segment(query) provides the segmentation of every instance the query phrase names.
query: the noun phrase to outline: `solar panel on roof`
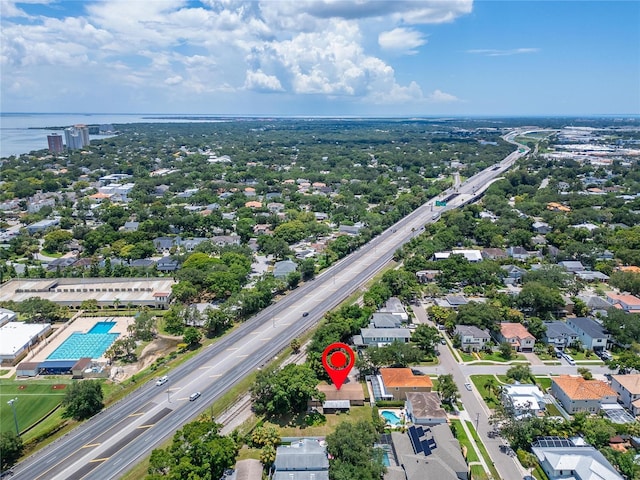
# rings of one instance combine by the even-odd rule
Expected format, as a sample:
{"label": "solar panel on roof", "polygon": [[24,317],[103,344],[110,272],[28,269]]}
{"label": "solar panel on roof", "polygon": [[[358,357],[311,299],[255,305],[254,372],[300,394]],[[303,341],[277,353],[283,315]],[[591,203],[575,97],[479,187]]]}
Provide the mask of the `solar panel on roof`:
{"label": "solar panel on roof", "polygon": [[420,453],[424,450],[423,449],[416,431],[415,427],[411,426],[408,431],[409,435],[414,451],[415,454]]}
{"label": "solar panel on roof", "polygon": [[428,441],[425,440],[421,442],[421,444],[422,448],[425,455],[426,456],[430,455],[432,452]]}

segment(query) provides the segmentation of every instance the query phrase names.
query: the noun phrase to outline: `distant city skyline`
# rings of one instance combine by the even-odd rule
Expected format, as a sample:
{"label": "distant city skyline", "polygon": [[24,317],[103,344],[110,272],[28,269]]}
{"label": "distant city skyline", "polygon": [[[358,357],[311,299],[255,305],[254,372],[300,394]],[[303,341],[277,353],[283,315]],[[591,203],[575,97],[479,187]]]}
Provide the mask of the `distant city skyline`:
{"label": "distant city skyline", "polygon": [[261,1],[114,0],[110,1],[1,0],[0,9],[2,81],[0,85],[1,112],[43,112],[323,116],[511,116],[640,115],[640,1],[479,1],[463,0]]}

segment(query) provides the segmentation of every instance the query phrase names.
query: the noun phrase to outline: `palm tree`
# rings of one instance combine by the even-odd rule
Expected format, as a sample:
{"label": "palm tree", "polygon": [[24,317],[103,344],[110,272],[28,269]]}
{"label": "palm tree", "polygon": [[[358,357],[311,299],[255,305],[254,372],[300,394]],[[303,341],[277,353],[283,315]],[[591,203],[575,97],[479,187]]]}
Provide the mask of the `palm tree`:
{"label": "palm tree", "polygon": [[497,398],[501,388],[497,383],[495,377],[491,377],[487,379],[483,385],[489,396],[492,397]]}

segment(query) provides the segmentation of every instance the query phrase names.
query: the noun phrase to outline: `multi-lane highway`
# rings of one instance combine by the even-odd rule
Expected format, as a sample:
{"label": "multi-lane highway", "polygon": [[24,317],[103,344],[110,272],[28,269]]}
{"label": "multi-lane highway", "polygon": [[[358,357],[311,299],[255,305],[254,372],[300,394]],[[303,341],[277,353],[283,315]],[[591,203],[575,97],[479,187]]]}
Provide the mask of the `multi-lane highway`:
{"label": "multi-lane highway", "polygon": [[[317,323],[321,316],[361,287],[390,261],[395,250],[420,232],[426,223],[434,222],[441,212],[458,207],[480,195],[493,179],[501,174],[527,151],[516,151],[495,166],[489,168],[448,191],[444,196],[459,193],[447,206],[434,209],[435,198],[419,208],[354,253],[343,259],[315,279],[303,285],[234,330],[216,343],[170,373],[168,383],[158,386],[151,382],[22,462],[13,469],[15,479],[44,480],[114,479],[118,478],[187,422],[195,418],[236,383],[257,368],[269,361],[293,339]],[[197,391],[203,394],[191,402],[188,396]],[[504,138],[512,142],[514,133]]]}

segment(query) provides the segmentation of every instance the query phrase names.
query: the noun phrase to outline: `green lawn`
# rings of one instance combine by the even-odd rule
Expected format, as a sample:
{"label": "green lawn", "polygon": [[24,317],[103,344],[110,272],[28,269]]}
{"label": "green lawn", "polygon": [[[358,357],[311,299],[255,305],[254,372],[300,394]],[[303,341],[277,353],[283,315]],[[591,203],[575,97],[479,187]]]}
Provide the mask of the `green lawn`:
{"label": "green lawn", "polygon": [[462,361],[464,362],[468,362],[472,361],[477,360],[477,358],[470,354],[462,351],[460,350],[458,350],[458,354],[460,355]]}
{"label": "green lawn", "polygon": [[519,361],[526,361],[526,357],[521,354],[517,354],[513,356],[509,359],[505,359],[500,353],[493,353],[479,352],[480,359],[486,361],[500,362]]}
{"label": "green lawn", "polygon": [[457,440],[459,441],[461,445],[466,451],[466,459],[469,464],[469,462],[480,461],[475,451],[472,446],[471,442],[467,436],[461,424],[461,420],[451,420],[451,424],[455,427]]}
{"label": "green lawn", "polygon": [[546,411],[547,415],[557,417],[562,417],[561,413],[558,409],[553,403],[548,403],[550,404],[546,404]]}
{"label": "green lawn", "polygon": [[68,384],[70,380],[62,380],[54,382],[20,382],[8,380],[0,380],[0,432],[15,431],[15,426],[12,408],[7,402],[13,398],[17,398],[14,405],[19,428],[21,432],[25,430],[55,408],[63,400],[65,393],[65,389],[53,389],[54,385]]}
{"label": "green lawn", "polygon": [[538,385],[543,391],[551,387],[552,380],[550,378],[546,377],[535,377],[536,382]]}
{"label": "green lawn", "polygon": [[325,415],[326,421],[324,424],[317,426],[305,426],[303,418],[289,418],[265,420],[264,425],[272,425],[278,428],[280,436],[325,436],[334,431],[338,424],[346,421],[351,422],[356,422],[362,420],[371,422],[372,416],[372,409],[370,406],[352,407],[350,413],[346,414],[329,414]]}
{"label": "green lawn", "polygon": [[499,398],[495,394],[491,394],[485,387],[485,385],[489,379],[493,379],[496,386],[501,385],[500,380],[493,375],[472,375],[470,378],[472,382],[489,408],[493,409],[497,407],[499,403]]}
{"label": "green lawn", "polygon": [[467,425],[480,451],[480,452],[489,468],[494,479],[501,479],[484,445],[477,434],[473,426],[473,422],[467,421]]}

